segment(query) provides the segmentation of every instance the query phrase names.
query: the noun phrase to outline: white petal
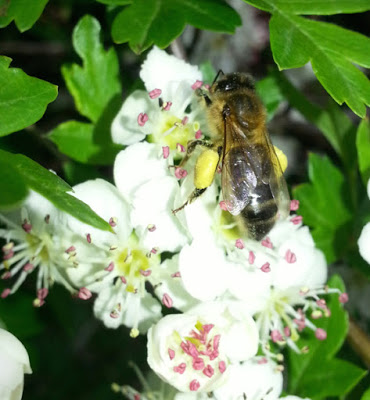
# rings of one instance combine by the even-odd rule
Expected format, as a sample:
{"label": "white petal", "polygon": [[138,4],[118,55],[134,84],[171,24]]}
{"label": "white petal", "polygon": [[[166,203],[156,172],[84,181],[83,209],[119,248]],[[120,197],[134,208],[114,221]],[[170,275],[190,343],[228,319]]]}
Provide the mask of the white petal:
{"label": "white petal", "polygon": [[[167,176],[149,181],[137,189],[132,199],[133,212],[132,213],[132,222],[141,239],[142,244],[150,249],[157,246],[161,251],[177,251],[187,243],[187,236],[185,231],[177,219],[172,213],[174,198],[179,188],[178,184],[175,178]],[[148,231],[148,225],[155,225],[155,231]]]}
{"label": "white petal", "polygon": [[129,201],[137,189],[145,183],[160,177],[170,176],[168,159],[164,159],[159,152],[159,148],[157,145],[144,142],[131,145],[117,155],[114,166],[114,180],[117,187],[123,197]]}
{"label": "white petal", "polygon": [[177,82],[186,81],[188,88],[188,93],[191,94],[191,85],[197,80],[201,80],[202,76],[198,67],[188,64],[174,56],[168,54],[164,51],[157,48],[158,47],[154,47],[148,54],[147,58],[143,64],[141,69],[140,76],[144,83],[147,90],[150,91],[157,88],[162,90],[162,94],[164,101],[176,101],[176,98],[172,98],[173,88],[171,91],[171,85],[173,81]]}
{"label": "white petal", "polygon": [[26,350],[21,342],[14,336],[5,330],[0,329],[0,393],[1,399],[8,400],[20,400],[22,396],[23,388],[24,373],[32,373],[30,366],[29,358]]}
{"label": "white petal", "polygon": [[[281,257],[280,261],[272,271],[273,277],[273,286],[279,289],[286,289],[290,287],[315,287],[324,285],[327,279],[327,266],[325,258],[322,252],[313,246],[313,242],[308,227],[301,227],[296,233],[295,237],[285,242],[279,249],[279,253]],[[294,254],[296,261],[290,263],[286,261],[285,256],[289,251]]]}
{"label": "white petal", "polygon": [[361,234],[358,241],[359,251],[361,255],[364,259],[368,263],[370,264],[370,223],[367,223],[362,230]]}
{"label": "white petal", "polygon": [[172,276],[174,273],[178,272],[178,260],[179,256],[178,254],[173,257],[164,261],[160,266],[160,273],[157,282],[152,282],[154,286],[156,286],[155,292],[158,298],[162,298],[164,294],[168,294],[171,298],[173,302],[173,307],[184,312],[195,306],[199,302],[189,294],[185,289],[181,277]]}
{"label": "white petal", "polygon": [[258,359],[254,359],[245,362],[239,365],[233,365],[229,367],[229,379],[225,384],[214,392],[215,399],[220,400],[239,400],[243,398],[243,394],[248,400],[276,400],[282,391],[283,379],[282,373],[276,371],[276,364],[272,362],[262,364],[258,364]]}
{"label": "white petal", "polygon": [[179,258],[179,268],[185,289],[195,298],[203,301],[212,300],[226,291],[228,282],[225,278],[228,264],[225,258],[224,251],[216,246],[213,242],[206,241],[194,240],[192,244],[184,247],[180,253]]}
{"label": "white petal", "polygon": [[152,112],[159,110],[158,104],[156,108],[155,108],[148,95],[145,91],[137,90],[130,95],[126,99],[117,115],[114,119],[111,128],[112,139],[114,143],[125,145],[130,145],[144,139],[147,134],[151,132],[151,122],[149,119],[143,127],[138,124],[138,117],[140,113],[146,113],[149,117]]}
{"label": "white petal", "polygon": [[108,222],[112,217],[116,218],[117,227],[114,227],[116,235],[109,232],[96,229],[73,218],[68,221],[73,231],[83,236],[90,232],[93,241],[98,241],[101,243],[115,243],[118,237],[120,241],[126,241],[132,230],[129,214],[129,208],[126,202],[120,195],[117,189],[110,183],[101,179],[87,181],[75,186],[73,195],[86,203],[101,217]]}

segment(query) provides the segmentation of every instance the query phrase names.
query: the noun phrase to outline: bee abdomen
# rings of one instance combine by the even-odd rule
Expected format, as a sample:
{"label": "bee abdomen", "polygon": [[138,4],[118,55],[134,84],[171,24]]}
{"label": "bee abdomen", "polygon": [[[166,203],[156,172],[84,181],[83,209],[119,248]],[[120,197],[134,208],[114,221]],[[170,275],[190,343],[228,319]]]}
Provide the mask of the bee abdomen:
{"label": "bee abdomen", "polygon": [[258,241],[268,234],[274,225],[275,224],[278,211],[277,205],[271,193],[269,185],[265,184],[261,184],[256,186],[256,191],[249,204],[242,210],[241,215],[244,224],[248,231],[249,237]]}

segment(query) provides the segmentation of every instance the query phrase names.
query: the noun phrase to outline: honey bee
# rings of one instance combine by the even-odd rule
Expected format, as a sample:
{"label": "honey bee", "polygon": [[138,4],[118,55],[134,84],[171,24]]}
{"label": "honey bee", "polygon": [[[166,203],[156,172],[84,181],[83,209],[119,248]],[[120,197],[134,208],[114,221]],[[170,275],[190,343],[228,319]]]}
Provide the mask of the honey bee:
{"label": "honey bee", "polygon": [[218,165],[222,165],[221,178],[221,187],[223,200],[228,211],[237,218],[238,223],[247,232],[249,237],[255,240],[261,240],[271,230],[275,223],[278,215],[285,217],[289,214],[289,195],[281,166],[275,149],[270,140],[266,125],[266,116],[263,104],[256,93],[253,79],[249,75],[240,73],[230,73],[216,79],[208,91],[199,88],[197,93],[204,104],[211,134],[211,141],[193,140],[188,143],[187,152],[181,163],[180,167],[186,163],[196,147],[200,146],[204,149],[196,161],[194,173],[194,183],[195,189],[186,202],[186,203],[172,212],[176,213],[201,195],[212,184]]}

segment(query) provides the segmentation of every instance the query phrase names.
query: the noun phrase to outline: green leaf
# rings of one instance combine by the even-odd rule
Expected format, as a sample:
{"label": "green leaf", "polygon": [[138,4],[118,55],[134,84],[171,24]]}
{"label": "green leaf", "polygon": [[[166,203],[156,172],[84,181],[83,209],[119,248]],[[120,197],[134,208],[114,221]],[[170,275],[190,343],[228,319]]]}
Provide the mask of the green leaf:
{"label": "green leaf", "polygon": [[275,13],[270,21],[271,46],[275,61],[280,69],[298,68],[310,61],[314,72],[320,82],[337,103],[342,104],[346,102],[351,109],[360,117],[364,117],[366,113],[366,105],[370,105],[370,82],[360,70],[355,67],[354,63],[364,67],[370,67],[370,40],[361,34],[344,29],[332,24],[310,20],[289,14]]}
{"label": "green leaf", "polygon": [[10,22],[14,20],[16,25],[20,32],[23,32],[31,28],[38,19],[42,13],[44,8],[49,0],[32,0],[32,7],[27,0],[0,0],[0,28],[7,26]]}
{"label": "green leaf", "polygon": [[117,56],[115,50],[111,48],[105,51],[100,39],[100,24],[93,16],[86,15],[79,21],[74,30],[73,35],[73,46],[83,62],[82,66],[75,64],[62,66],[62,73],[67,85],[68,89],[74,98],[77,110],[84,116],[94,122],[97,122],[114,97],[121,93],[121,85],[119,79],[119,66]]}
{"label": "green leaf", "polygon": [[123,147],[113,144],[103,145],[96,141],[96,127],[92,124],[75,121],[69,121],[61,124],[50,133],[49,137],[57,146],[60,151],[76,161],[83,163],[105,165],[111,165],[113,162],[116,155],[121,149]]}
{"label": "green leaf", "polygon": [[204,82],[205,82],[211,85],[213,82],[217,74],[217,72],[210,61],[208,61],[201,64],[200,65],[200,71],[201,71]]}
{"label": "green leaf", "polygon": [[338,105],[334,101],[329,101],[325,109],[323,109],[312,103],[299,91],[291,84],[283,74],[276,71],[271,75],[282,94],[292,106],[296,108],[305,118],[316,126],[321,131],[337,153],[341,159],[349,174],[353,169],[357,174],[357,162],[356,149],[354,139],[356,128],[346,113],[342,111]]}
{"label": "green leaf", "polygon": [[8,68],[12,59],[0,55],[0,136],[2,136],[18,131],[38,121],[43,115],[47,106],[50,102],[54,101],[57,96],[57,87],[47,82],[27,75],[21,69],[15,68]]}
{"label": "green leaf", "polygon": [[367,390],[366,391],[361,398],[361,400],[370,400],[370,388]]}
{"label": "green leaf", "polygon": [[359,117],[364,117],[366,113],[366,105],[370,105],[370,82],[364,74],[354,64],[368,68],[370,67],[370,39],[363,35],[340,27],[330,23],[316,21],[302,17],[296,14],[331,14],[341,12],[351,12],[362,11],[370,9],[369,3],[361,0],[353,2],[345,1],[326,2],[298,0],[298,1],[253,0],[247,2],[257,7],[272,13],[270,21],[270,39],[274,60],[280,69],[298,68],[310,62],[317,77],[328,93],[340,104],[346,103]]}
{"label": "green leaf", "polygon": [[320,0],[297,0],[293,1],[289,0],[279,0],[275,1],[269,0],[247,0],[248,3],[256,7],[266,11],[273,12],[275,8],[288,13],[296,14],[319,15],[327,15],[343,13],[354,13],[366,11],[370,9],[368,0],[338,0],[327,2]]}
{"label": "green leaf", "polygon": [[3,188],[2,193],[0,197],[0,209],[6,209],[15,206],[19,205],[26,197],[28,193],[27,187],[21,175],[12,166],[7,164],[0,160],[0,187]]}
{"label": "green leaf", "polygon": [[261,80],[256,83],[256,90],[265,106],[267,113],[267,117],[268,121],[272,119],[274,114],[284,97],[278,84],[274,76],[269,76]]}
{"label": "green leaf", "polygon": [[305,183],[297,187],[293,190],[293,194],[300,202],[299,213],[302,215],[304,222],[312,228],[312,235],[318,248],[324,252],[328,263],[335,261],[348,248],[351,231],[349,225],[352,219],[352,213],[349,208],[348,192],[346,188],[346,182],[343,175],[332,163],[327,156],[323,158],[314,154],[310,154],[309,159],[309,175],[310,183]]}
{"label": "green leaf", "polygon": [[[290,375],[288,384],[290,392],[302,397],[311,397],[316,399],[320,399],[329,396],[334,396],[343,395],[349,392],[367,372],[352,364],[334,357],[344,342],[348,329],[348,318],[347,314],[338,300],[338,295],[330,294],[327,302],[332,315],[328,318],[323,318],[315,321],[316,326],[326,330],[327,334],[327,339],[323,341],[317,340],[312,333],[306,337],[302,337],[298,343],[300,347],[304,346],[308,346],[309,350],[308,354],[298,354],[290,349],[288,359]],[[339,288],[343,293],[345,290],[343,282],[338,275],[334,275],[328,282],[329,287],[334,288]],[[325,373],[325,384],[323,384],[323,373]]]}
{"label": "green leaf", "polygon": [[99,172],[97,168],[89,165],[80,164],[72,161],[68,161],[63,164],[63,171],[67,181],[73,185],[76,185],[85,181],[94,179],[98,178],[105,179],[107,178],[100,172]]}
{"label": "green leaf", "polygon": [[46,198],[58,208],[70,214],[79,220],[85,223],[102,230],[112,231],[110,225],[96,214],[88,205],[68,193],[74,191],[71,187],[59,177],[55,174],[44,168],[37,163],[23,155],[10,153],[0,150],[0,161],[12,167],[22,177],[28,188],[37,192]]}
{"label": "green leaf", "polygon": [[370,178],[370,125],[368,119],[364,119],[360,124],[357,131],[356,144],[358,155],[359,168],[364,185],[367,186],[368,181]]}
{"label": "green leaf", "polygon": [[161,0],[137,0],[129,6],[125,8],[118,14],[113,23],[112,30],[112,35],[115,42],[120,43],[129,42],[130,49],[139,54],[154,44],[161,48],[165,48],[177,37],[181,34],[187,23],[200,29],[229,33],[234,33],[236,27],[240,25],[241,21],[239,16],[234,9],[229,6],[222,0],[200,0],[196,1],[188,0],[173,0],[169,2],[164,2]]}
{"label": "green leaf", "polygon": [[132,3],[132,0],[96,0],[99,2],[108,5],[127,5]]}

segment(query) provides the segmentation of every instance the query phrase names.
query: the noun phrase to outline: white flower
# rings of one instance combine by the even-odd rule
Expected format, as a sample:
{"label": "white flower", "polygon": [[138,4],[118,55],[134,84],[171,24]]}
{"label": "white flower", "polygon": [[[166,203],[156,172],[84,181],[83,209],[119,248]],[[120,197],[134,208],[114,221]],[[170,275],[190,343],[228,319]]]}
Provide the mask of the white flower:
{"label": "white flower", "polygon": [[74,289],[66,276],[66,272],[69,268],[74,266],[74,260],[72,256],[72,250],[73,234],[67,227],[61,212],[56,209],[48,200],[35,192],[31,192],[19,210],[5,214],[0,214],[0,221],[6,225],[7,229],[0,229],[0,236],[8,242],[3,246],[3,260],[0,265],[0,269],[5,270],[2,276],[3,281],[17,276],[15,283],[2,292],[1,297],[4,298],[15,292],[24,281],[28,275],[37,269],[37,282],[36,286],[37,296],[34,302],[35,307],[43,305],[50,287],[55,282],[60,283],[73,293]]}
{"label": "white flower", "polygon": [[87,299],[91,296],[90,291],[99,293],[94,305],[95,315],[104,322],[107,327],[116,328],[122,324],[132,328],[131,335],[136,336],[140,331],[146,332],[150,325],[161,317],[161,307],[158,301],[147,292],[145,285],[150,278],[151,274],[155,275],[160,262],[160,258],[155,249],[147,248],[133,230],[130,218],[130,207],[114,186],[104,180],[98,179],[94,181],[88,181],[74,187],[74,195],[88,204],[97,214],[110,223],[115,233],[102,231],[82,223],[73,218],[69,218],[69,224],[74,231],[87,239],[82,243],[76,244],[75,251],[77,259],[82,260],[75,269],[68,272],[74,283],[81,287],[79,297]]}
{"label": "white flower", "polygon": [[229,378],[225,384],[214,392],[214,398],[217,400],[241,400],[245,399],[252,400],[277,400],[282,390],[283,382],[283,376],[280,368],[273,361],[267,361],[265,358],[259,357],[247,361],[243,363],[230,366]]}
{"label": "white flower", "polygon": [[178,145],[186,146],[187,142],[197,136],[201,135],[199,122],[195,113],[186,111],[192,101],[194,84],[201,81],[201,74],[198,67],[190,65],[168,54],[164,51],[154,47],[148,54],[146,61],[142,65],[140,76],[148,92],[137,90],[127,98],[118,114],[115,118],[111,127],[113,141],[118,144],[129,145],[140,141],[150,134],[151,140],[168,148],[174,151]]}
{"label": "white flower", "polygon": [[0,379],[0,398],[3,400],[21,400],[23,389],[24,373],[28,374],[32,373],[28,355],[26,350],[22,343],[17,338],[7,331],[3,329],[0,329],[0,372],[1,370]]}
{"label": "white flower", "polygon": [[[361,234],[358,241],[359,252],[364,259],[368,263],[370,264],[370,223],[367,223],[362,230]],[[367,186],[367,192],[370,199],[370,181],[369,179]]]}
{"label": "white flower", "polygon": [[168,315],[162,319],[148,331],[148,362],[152,369],[165,381],[183,392],[209,392],[223,384],[227,378],[229,366],[233,363],[249,359],[256,353],[258,344],[258,336],[255,324],[253,320],[240,304],[233,302],[215,302],[211,303],[204,303],[195,307],[184,314]]}

